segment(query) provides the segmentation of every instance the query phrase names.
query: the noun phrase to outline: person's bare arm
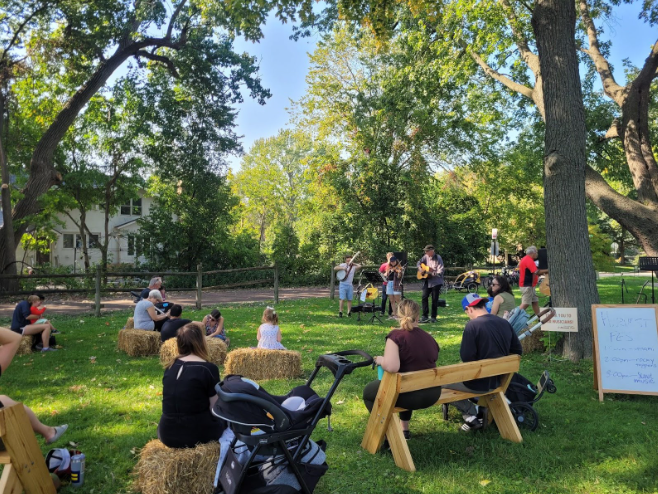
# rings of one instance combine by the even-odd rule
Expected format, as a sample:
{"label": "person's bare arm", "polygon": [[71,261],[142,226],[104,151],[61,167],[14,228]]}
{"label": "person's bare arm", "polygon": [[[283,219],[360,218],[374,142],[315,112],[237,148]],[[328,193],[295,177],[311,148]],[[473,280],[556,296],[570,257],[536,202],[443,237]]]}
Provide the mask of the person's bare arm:
{"label": "person's bare arm", "polygon": [[504,300],[502,296],[497,294],[494,298],[491,310],[491,314],[496,315],[498,315],[499,309],[501,304]]}
{"label": "person's bare arm", "polygon": [[147,308],[147,311],[149,315],[153,321],[159,321],[164,319],[168,317],[166,313],[164,314],[157,314],[157,313],[154,306],[152,306]]}
{"label": "person's bare arm", "polygon": [[6,328],[0,327],[0,350],[0,368],[3,374],[9,366],[21,342],[21,335]]}
{"label": "person's bare arm", "polygon": [[277,341],[280,343],[282,340],[282,334],[280,328],[279,329],[277,333]]}
{"label": "person's bare arm", "polygon": [[538,269],[537,271],[537,275],[542,275],[548,273],[548,269]]}
{"label": "person's bare arm", "polygon": [[398,372],[400,367],[399,352],[399,348],[395,342],[394,343],[389,337],[386,341],[384,356],[379,356],[375,358],[376,363],[382,367],[385,371],[393,373]]}
{"label": "person's bare arm", "polygon": [[257,341],[260,341],[261,337],[261,334],[260,325],[257,331]]}
{"label": "person's bare arm", "polygon": [[223,316],[220,316],[217,326],[214,332],[210,335],[208,335],[212,337],[215,336],[220,335],[223,330],[224,326],[224,320]]}

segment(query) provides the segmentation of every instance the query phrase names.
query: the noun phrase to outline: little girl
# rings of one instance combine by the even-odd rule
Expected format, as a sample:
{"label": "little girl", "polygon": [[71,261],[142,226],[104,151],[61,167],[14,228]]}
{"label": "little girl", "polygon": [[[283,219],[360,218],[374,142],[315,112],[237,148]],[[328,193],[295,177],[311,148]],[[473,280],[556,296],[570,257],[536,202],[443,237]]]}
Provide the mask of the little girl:
{"label": "little girl", "polygon": [[[48,319],[42,317],[42,316],[46,309],[46,307],[41,307],[41,305],[45,299],[44,295],[39,294],[35,294],[29,296],[27,300],[31,305],[30,310],[30,315],[35,315],[40,318],[36,320],[33,320],[31,324],[45,324],[49,322]],[[51,335],[61,334],[59,331],[53,328],[51,331]]]}
{"label": "little girl", "polygon": [[262,323],[258,330],[257,336],[258,344],[257,348],[275,350],[285,350],[286,348],[280,343],[282,338],[281,332],[278,323],[278,316],[274,308],[268,306],[265,310],[262,317]]}

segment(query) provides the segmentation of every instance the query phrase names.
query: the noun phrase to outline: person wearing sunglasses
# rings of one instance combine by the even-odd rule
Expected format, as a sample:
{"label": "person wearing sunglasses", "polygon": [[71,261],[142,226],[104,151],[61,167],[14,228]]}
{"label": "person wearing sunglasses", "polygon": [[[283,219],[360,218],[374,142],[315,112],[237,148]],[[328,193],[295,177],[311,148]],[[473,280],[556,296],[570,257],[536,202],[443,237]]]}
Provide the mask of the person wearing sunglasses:
{"label": "person wearing sunglasses", "polygon": [[511,287],[506,277],[500,276],[494,276],[492,283],[487,290],[489,296],[493,298],[493,303],[491,307],[491,314],[496,315],[503,318],[506,312],[511,312],[516,306],[515,298]]}
{"label": "person wearing sunglasses", "polygon": [[214,337],[219,338],[226,343],[227,347],[228,347],[230,343],[230,339],[226,335],[224,325],[224,319],[218,309],[214,309],[209,315],[205,316],[202,322],[205,328],[207,337]]}

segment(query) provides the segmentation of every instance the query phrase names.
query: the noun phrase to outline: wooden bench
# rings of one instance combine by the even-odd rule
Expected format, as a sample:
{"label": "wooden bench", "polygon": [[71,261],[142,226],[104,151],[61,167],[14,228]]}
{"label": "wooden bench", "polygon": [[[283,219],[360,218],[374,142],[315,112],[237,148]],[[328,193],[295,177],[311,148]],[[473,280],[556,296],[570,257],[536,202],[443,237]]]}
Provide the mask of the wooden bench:
{"label": "wooden bench", "polygon": [[0,494],[11,494],[23,492],[27,494],[55,494],[56,490],[26,413],[22,404],[18,403],[9,407],[0,409],[0,437],[5,450],[0,451],[0,462],[4,467],[0,481]]}
{"label": "wooden bench", "polygon": [[413,460],[403,433],[398,413],[405,410],[395,407],[399,394],[476,379],[500,375],[500,385],[495,389],[483,394],[463,392],[444,388],[436,405],[440,405],[479,396],[479,404],[489,408],[490,416],[496,423],[502,437],[517,443],[522,442],[522,437],[505,397],[505,392],[514,373],[519,371],[520,355],[512,355],[505,357],[445,366],[421,371],[402,373],[391,373],[385,372],[371,413],[361,445],[365,449],[374,455],[387,437],[396,465],[406,471],[415,471]]}

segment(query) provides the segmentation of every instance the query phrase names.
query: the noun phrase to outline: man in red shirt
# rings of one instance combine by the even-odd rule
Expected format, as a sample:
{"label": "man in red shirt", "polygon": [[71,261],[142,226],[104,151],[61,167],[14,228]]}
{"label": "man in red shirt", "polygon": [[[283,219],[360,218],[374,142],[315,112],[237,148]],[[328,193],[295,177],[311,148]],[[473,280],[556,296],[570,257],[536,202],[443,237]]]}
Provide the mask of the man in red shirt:
{"label": "man in red shirt", "polygon": [[535,246],[531,246],[526,249],[526,255],[521,260],[519,264],[519,285],[522,296],[522,302],[520,306],[520,310],[524,310],[531,304],[534,312],[538,317],[540,314],[538,301],[539,300],[535,290],[538,280],[539,275],[547,273],[548,269],[538,269],[535,261],[538,257],[538,251]]}

